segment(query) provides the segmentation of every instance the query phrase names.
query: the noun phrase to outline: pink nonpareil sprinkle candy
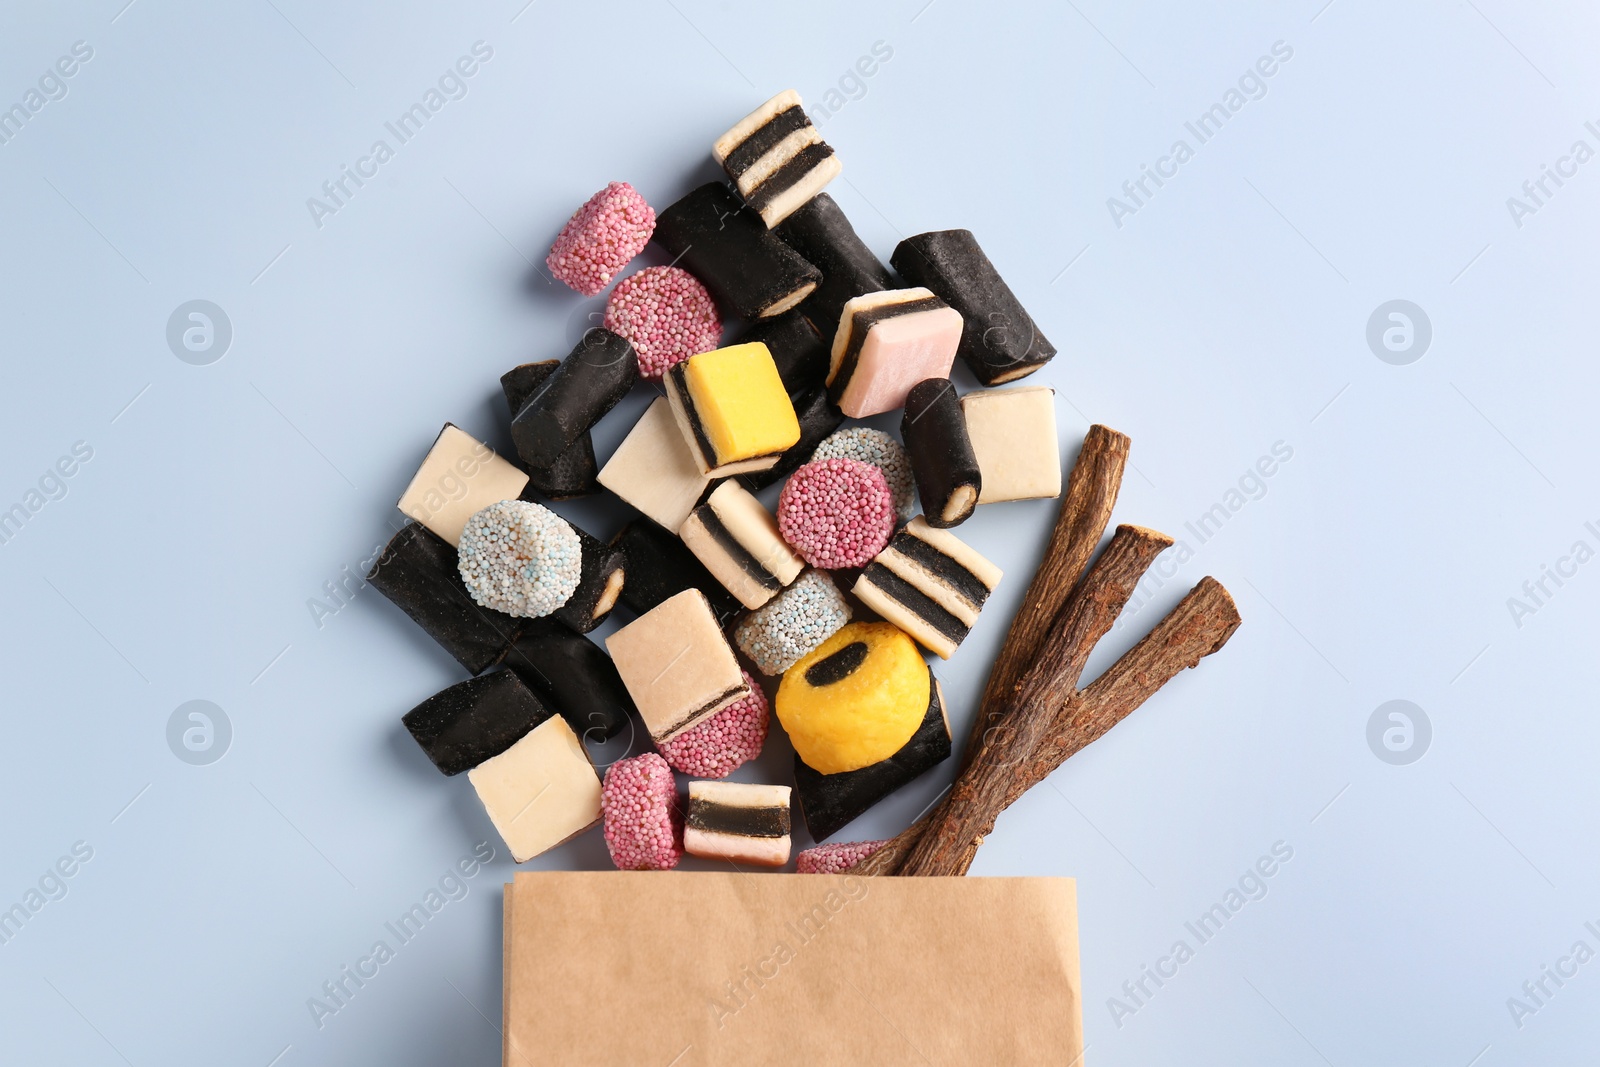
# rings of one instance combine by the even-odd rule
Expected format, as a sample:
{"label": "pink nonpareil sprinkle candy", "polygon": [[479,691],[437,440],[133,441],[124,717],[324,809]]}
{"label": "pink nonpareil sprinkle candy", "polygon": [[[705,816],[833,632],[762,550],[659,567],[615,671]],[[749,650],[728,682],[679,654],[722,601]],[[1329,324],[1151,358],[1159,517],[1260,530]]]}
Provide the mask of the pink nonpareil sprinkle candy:
{"label": "pink nonpareil sprinkle candy", "polygon": [[620,282],[609,297],[603,322],[605,328],[629,340],[637,353],[641,376],[658,381],[666,371],[689,356],[718,348],[722,335],[722,323],[717,307],[704,286],[689,272],[669,265],[643,269]]}
{"label": "pink nonpareil sprinkle candy", "polygon": [[883,472],[871,464],[843,457],[813,461],[798,468],[784,486],[778,504],[778,520],[781,536],[812,566],[825,569],[863,567],[885,547],[894,529],[896,518],[892,495]]}
{"label": "pink nonpareil sprinkle candy", "polygon": [[646,246],[654,230],[656,219],[654,211],[639,193],[627,182],[612,182],[587,201],[567,222],[556,239],[545,261],[552,275],[585,296],[595,296]]}
{"label": "pink nonpareil sprinkle candy", "polygon": [[769,708],[767,697],[756,680],[747,672],[741,672],[750,689],[750,695],[659,746],[667,763],[679,772],[701,778],[722,779],[760,753],[768,732]]}
{"label": "pink nonpareil sprinkle candy", "polygon": [[676,788],[672,770],[660,755],[648,753],[616,762],[605,773],[601,798],[605,840],[613,862],[620,870],[666,870],[674,868],[682,857],[682,819],[676,804]]}
{"label": "pink nonpareil sprinkle candy", "polygon": [[820,845],[800,852],[797,858],[797,874],[840,874],[872,855],[889,842],[883,840],[878,841],[846,842]]}

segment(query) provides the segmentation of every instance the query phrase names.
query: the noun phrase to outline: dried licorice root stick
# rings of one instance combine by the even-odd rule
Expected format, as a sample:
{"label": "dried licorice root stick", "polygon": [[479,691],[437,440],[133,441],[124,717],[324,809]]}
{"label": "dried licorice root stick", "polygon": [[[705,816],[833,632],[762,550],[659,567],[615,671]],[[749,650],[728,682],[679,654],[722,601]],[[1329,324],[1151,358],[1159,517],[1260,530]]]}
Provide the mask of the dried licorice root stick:
{"label": "dried licorice root stick", "polygon": [[968,766],[982,746],[985,733],[997,724],[1001,706],[1029,664],[1035,660],[1052,621],[1079,581],[1107,525],[1117,498],[1131,443],[1127,436],[1099,424],[1091,425],[1068,479],[1060,511],[1044,556],[1026,592],[990,674],[963,758],[963,767]]}
{"label": "dried licorice root stick", "polygon": [[[1054,726],[1012,779],[1005,801],[1007,807],[1060,766],[1067,759],[1104,735],[1184,669],[1196,667],[1201,659],[1221,649],[1242,621],[1229,592],[1213,578],[1207,576],[1143,639],[1087,688],[1070,697],[1057,713]],[[965,874],[974,860],[979,842],[973,841],[954,874]]]}
{"label": "dried licorice root stick", "polygon": [[1087,655],[1118,616],[1151,561],[1174,542],[1169,536],[1146,528],[1122,525],[1050,626],[1033,663],[1001,706],[1002,723],[978,752],[897,872],[903,876],[958,875],[964,854],[991,830],[995,820],[1008,802],[1013,781],[1027,772],[1029,762],[1058,725],[1056,711],[1077,693],[1077,681]]}

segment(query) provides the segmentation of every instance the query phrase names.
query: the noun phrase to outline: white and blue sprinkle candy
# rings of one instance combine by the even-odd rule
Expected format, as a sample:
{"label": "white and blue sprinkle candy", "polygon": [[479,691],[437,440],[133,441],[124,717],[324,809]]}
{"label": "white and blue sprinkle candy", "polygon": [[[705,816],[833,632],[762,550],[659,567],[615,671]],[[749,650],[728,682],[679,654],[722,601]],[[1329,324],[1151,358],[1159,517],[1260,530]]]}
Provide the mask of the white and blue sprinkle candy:
{"label": "white and blue sprinkle candy", "polygon": [[764,675],[779,676],[850,621],[851,611],[842,594],[825,571],[810,569],[765,605],[748,616],[736,627],[734,638],[739,648]]}
{"label": "white and blue sprinkle candy", "polygon": [[507,499],[485,507],[468,519],[459,541],[459,572],[468,590],[479,605],[515,616],[534,618],[546,616],[562,607],[578,588],[581,569],[581,543],[576,531],[564,520],[540,504]]}

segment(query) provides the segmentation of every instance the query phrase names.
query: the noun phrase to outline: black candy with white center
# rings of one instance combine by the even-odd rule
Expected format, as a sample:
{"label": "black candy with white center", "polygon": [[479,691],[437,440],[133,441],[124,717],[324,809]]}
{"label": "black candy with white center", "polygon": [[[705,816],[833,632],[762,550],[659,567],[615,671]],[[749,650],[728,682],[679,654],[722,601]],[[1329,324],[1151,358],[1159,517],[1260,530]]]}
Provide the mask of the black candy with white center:
{"label": "black candy with white center", "polygon": [[958,355],[982,384],[992,386],[1024,377],[1039,369],[1057,353],[1055,348],[1046,338],[968,230],[956,229],[919,234],[901,241],[890,258],[893,268],[911,284],[931,290],[962,315],[964,324]]}
{"label": "black candy with white center", "polygon": [[706,285],[720,308],[747,320],[783,314],[810,296],[822,279],[821,271],[768,231],[764,223],[721,182],[713,182],[699,187],[659,213],[653,239],[682,267]]}
{"label": "black candy with white center", "polygon": [[580,544],[580,573],[578,586],[566,602],[549,616],[579,633],[587,633],[603,622],[617,602],[626,584],[625,554],[620,550],[599,540],[573,525]]}
{"label": "black candy with white center", "polygon": [[628,340],[598,326],[587,331],[572,351],[526,400],[511,421],[511,435],[520,459],[531,468],[546,468],[557,461],[563,453],[626,395],[639,378],[637,356]]}
{"label": "black candy with white center", "polygon": [[901,432],[928,525],[938,528],[954,527],[967,519],[976,508],[982,484],[980,467],[967,430],[964,414],[954,384],[946,377],[919,382],[908,394],[901,423]]}

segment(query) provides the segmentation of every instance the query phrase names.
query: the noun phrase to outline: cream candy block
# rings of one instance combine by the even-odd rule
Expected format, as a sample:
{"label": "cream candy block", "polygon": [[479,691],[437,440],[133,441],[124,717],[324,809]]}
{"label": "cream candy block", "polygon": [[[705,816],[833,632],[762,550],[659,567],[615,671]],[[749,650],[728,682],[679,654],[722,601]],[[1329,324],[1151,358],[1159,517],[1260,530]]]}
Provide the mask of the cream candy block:
{"label": "cream candy block", "polygon": [[600,484],[665,528],[676,533],[700,499],[711,480],[700,468],[673,415],[667,399],[662,396],[653,402],[601,470],[597,479]]}
{"label": "cream candy block", "polygon": [[1053,390],[1043,386],[969,392],[961,401],[971,444],[979,464],[982,481],[978,504],[1060,496],[1062,479],[1061,448],[1057,436]]}
{"label": "cream candy block", "polygon": [[457,546],[466,521],[485,506],[502,501],[519,499],[530,477],[484,444],[451,423],[446,423],[397,504],[400,511],[429,529],[452,546]]}
{"label": "cream candy block", "polygon": [[785,865],[790,853],[790,787],[718,781],[691,781],[689,785],[689,798],[684,834],[685,851],[698,857],[775,867]]}
{"label": "cream candy block", "polygon": [[782,539],[775,519],[754,496],[733,480],[723,481],[683,524],[680,537],[706,567],[746,608],[760,608],[799,575],[805,564]]}
{"label": "cream candy block", "polygon": [[749,694],[748,684],[706,598],[698,589],[688,589],[671,597],[605,639],[608,651],[653,740],[665,742]]}
{"label": "cream candy block", "polygon": [[926,288],[913,288],[872,293],[850,299],[844,306],[833,343],[828,381],[830,399],[849,417],[862,418],[902,407],[911,388],[925,379],[948,377],[962,336],[963,317]]}
{"label": "cream candy block", "polygon": [[525,862],[577,835],[601,819],[601,780],[582,744],[565,719],[553,714],[505,751],[468,771],[468,776],[491,819],[518,863]]}

